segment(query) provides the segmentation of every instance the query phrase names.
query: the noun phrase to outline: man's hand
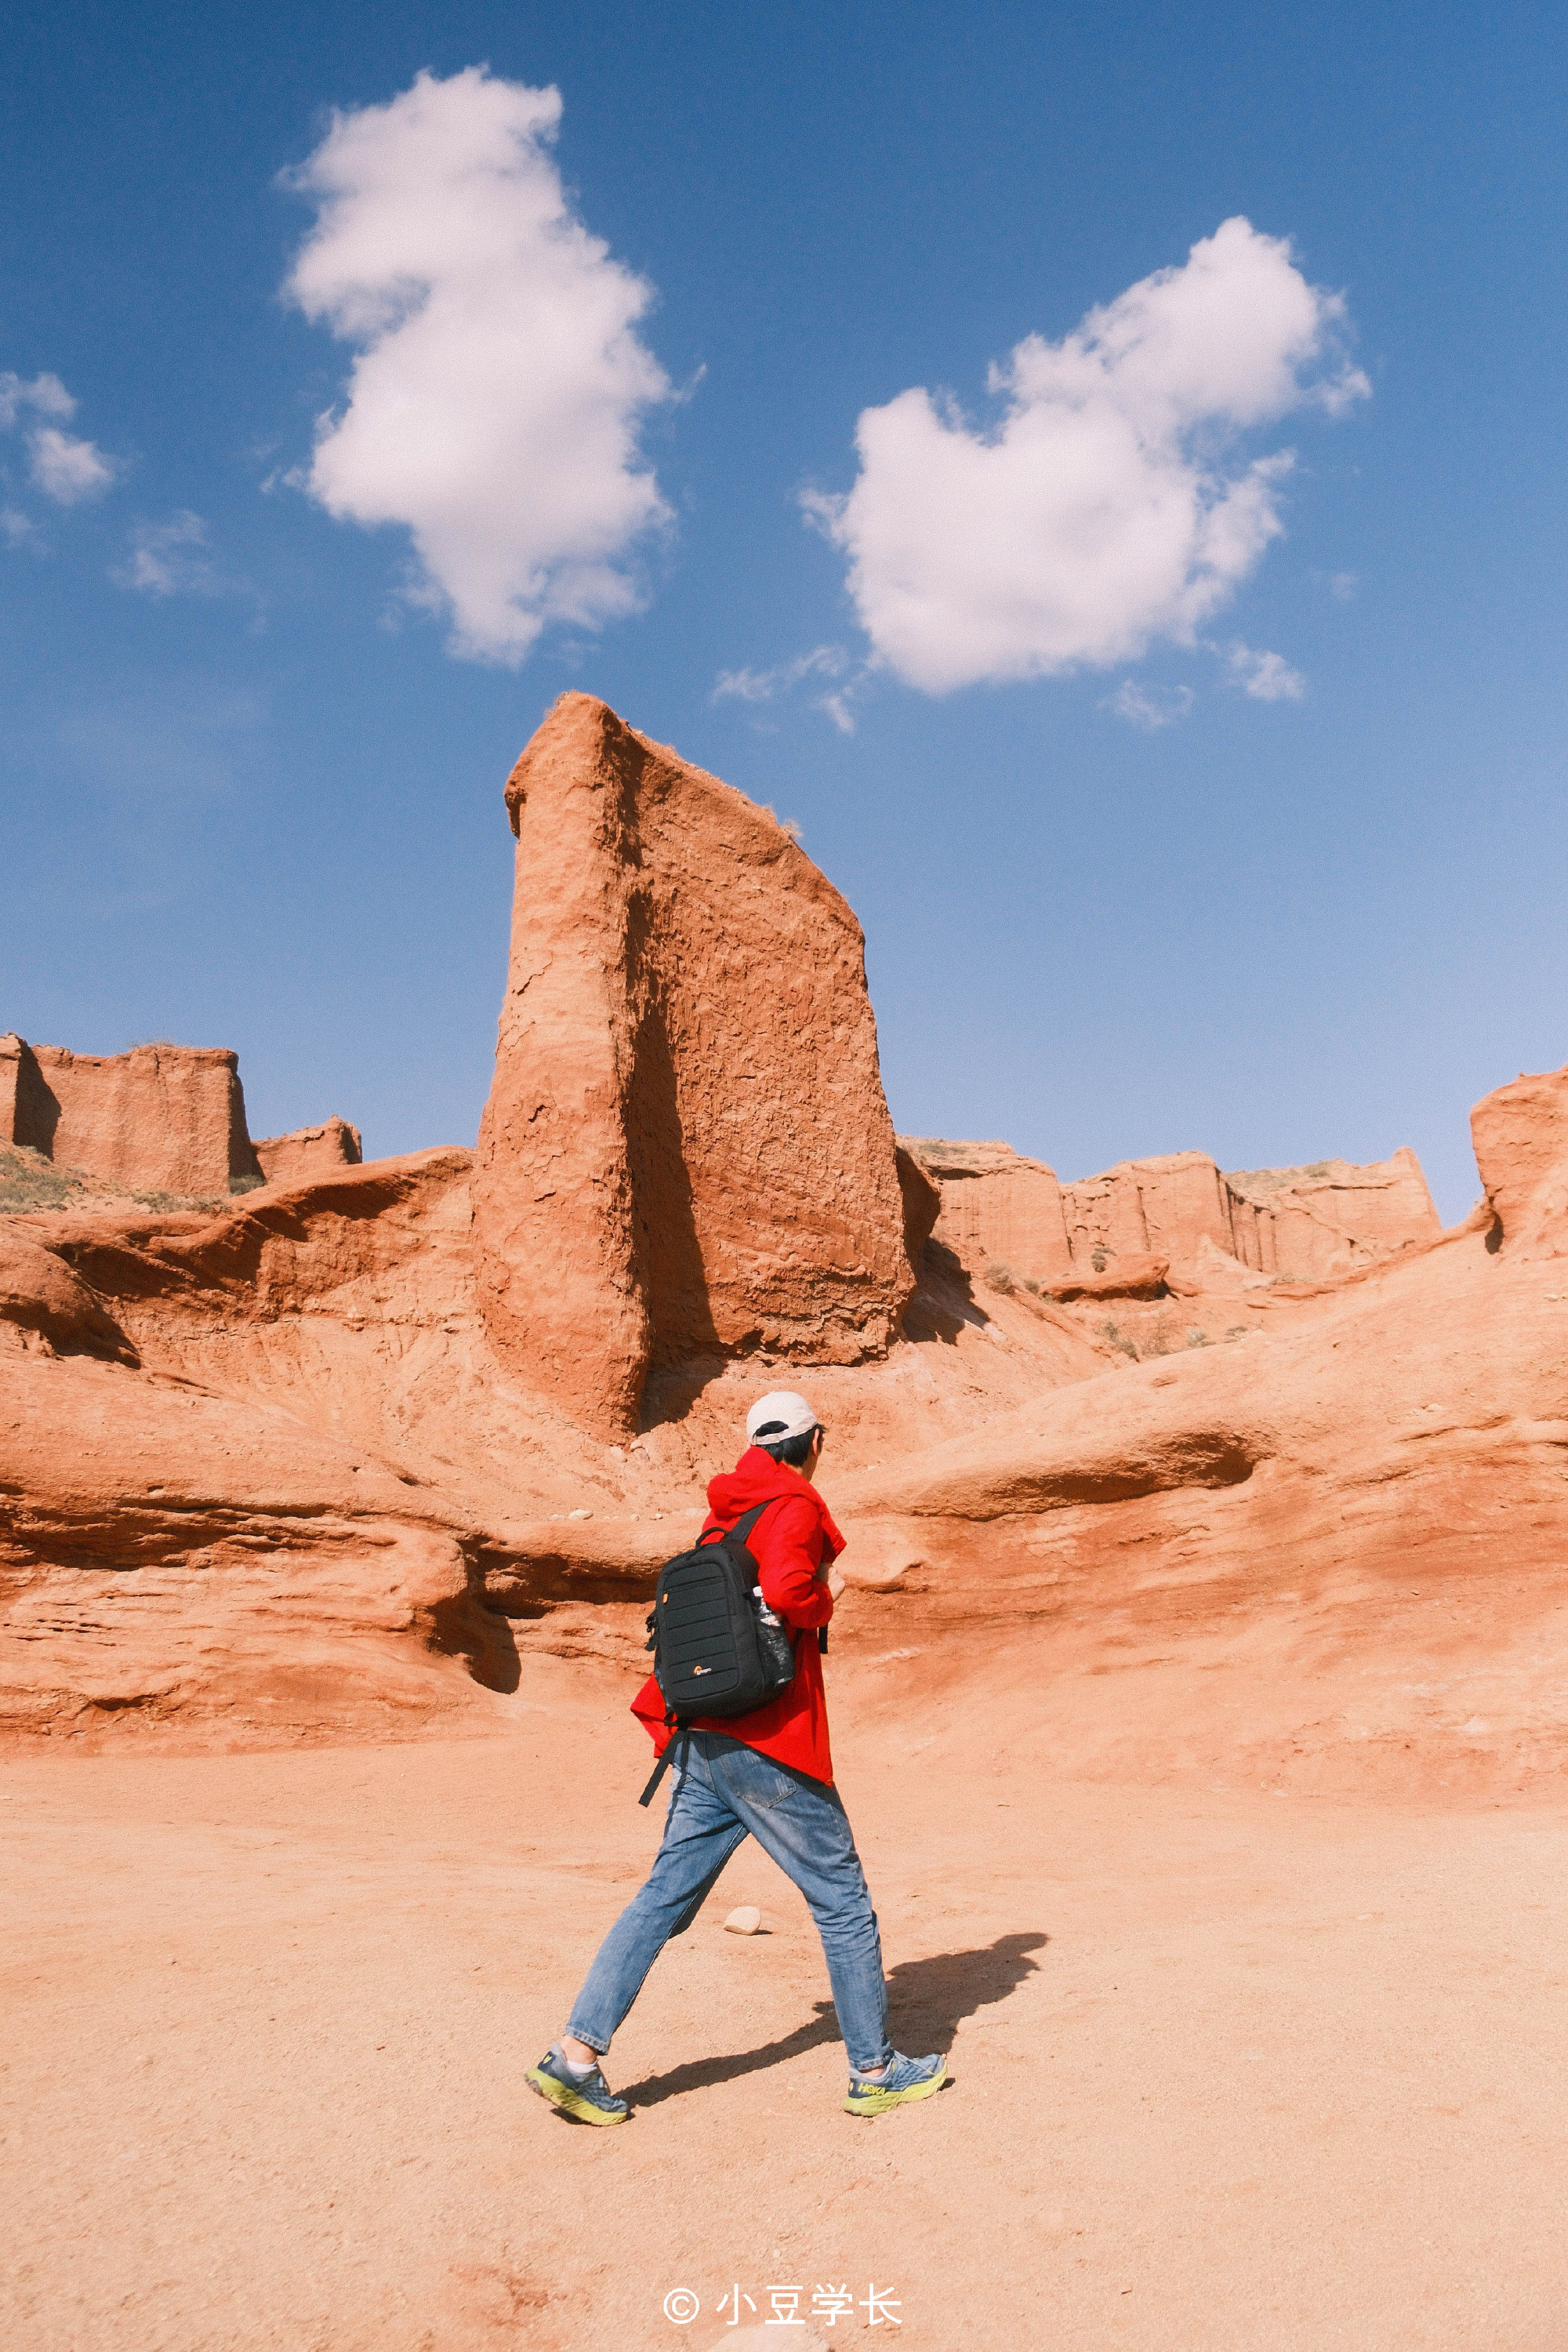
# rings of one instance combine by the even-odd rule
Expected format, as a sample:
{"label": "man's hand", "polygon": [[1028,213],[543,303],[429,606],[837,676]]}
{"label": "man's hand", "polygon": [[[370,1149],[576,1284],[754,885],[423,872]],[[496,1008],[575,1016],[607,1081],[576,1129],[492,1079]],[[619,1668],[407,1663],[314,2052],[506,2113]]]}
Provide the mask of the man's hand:
{"label": "man's hand", "polygon": [[843,1594],[846,1589],[846,1580],[835,1566],[828,1570],[824,1579],[831,1596],[836,1602]]}

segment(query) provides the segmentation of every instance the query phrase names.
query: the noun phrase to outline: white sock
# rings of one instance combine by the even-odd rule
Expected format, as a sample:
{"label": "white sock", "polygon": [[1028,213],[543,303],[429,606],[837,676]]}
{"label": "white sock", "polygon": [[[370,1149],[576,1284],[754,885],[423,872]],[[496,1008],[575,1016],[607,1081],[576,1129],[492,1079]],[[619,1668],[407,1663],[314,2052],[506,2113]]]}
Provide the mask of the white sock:
{"label": "white sock", "polygon": [[586,2064],[580,2064],[573,2061],[562,2052],[563,2063],[568,2073],[578,2081],[584,2080],[595,2071],[598,2061],[593,2061]]}

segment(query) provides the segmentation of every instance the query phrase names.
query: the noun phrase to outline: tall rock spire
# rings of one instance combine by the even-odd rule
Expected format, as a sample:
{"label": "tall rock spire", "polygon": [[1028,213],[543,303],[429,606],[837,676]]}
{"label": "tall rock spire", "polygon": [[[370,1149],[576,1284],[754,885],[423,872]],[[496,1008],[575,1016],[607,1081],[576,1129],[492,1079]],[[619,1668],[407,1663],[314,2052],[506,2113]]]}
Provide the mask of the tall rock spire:
{"label": "tall rock spire", "polygon": [[505,793],[518,842],[510,962],[491,1093],[480,1129],[473,1199],[486,1327],[503,1362],[586,1428],[619,1435],[634,1426],[649,1371],[752,1350],[805,1363],[853,1363],[885,1352],[915,1282],[903,1242],[901,1199],[858,922],[844,900],[765,809],[630,729],[596,698],[563,695],[517,762]]}

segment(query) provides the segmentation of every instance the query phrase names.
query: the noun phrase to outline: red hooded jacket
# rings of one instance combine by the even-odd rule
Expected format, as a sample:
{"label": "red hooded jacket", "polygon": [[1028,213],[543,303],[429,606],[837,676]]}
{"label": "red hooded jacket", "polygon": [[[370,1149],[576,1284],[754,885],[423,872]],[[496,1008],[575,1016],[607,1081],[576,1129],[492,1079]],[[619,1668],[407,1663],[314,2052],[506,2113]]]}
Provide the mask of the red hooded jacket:
{"label": "red hooded jacket", "polygon": [[[819,1575],[845,1548],[845,1540],[814,1486],[788,1465],[777,1464],[759,1446],[745,1451],[732,1474],[717,1475],[709,1485],[710,1515],[701,1532],[730,1528],[743,1513],[764,1499],[780,1496],[754,1525],[747,1544],[759,1563],[763,1601],[804,1637],[797,1642],[797,1668],[789,1690],[744,1717],[694,1720],[692,1727],[725,1735],[831,1786],[833,1779],[820,1654],[814,1632],[828,1623],[834,1614],[834,1598]],[[633,1702],[632,1711],[648,1730],[660,1755],[672,1736],[664,1720],[666,1707],[656,1677],[650,1676]]]}

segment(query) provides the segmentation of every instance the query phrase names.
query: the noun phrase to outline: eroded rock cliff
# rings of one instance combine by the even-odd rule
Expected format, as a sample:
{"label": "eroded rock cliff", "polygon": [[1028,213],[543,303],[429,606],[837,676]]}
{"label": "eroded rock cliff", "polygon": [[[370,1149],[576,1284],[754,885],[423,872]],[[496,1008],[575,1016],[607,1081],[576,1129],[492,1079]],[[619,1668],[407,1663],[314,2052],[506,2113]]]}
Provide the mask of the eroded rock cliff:
{"label": "eroded rock cliff", "polygon": [[473,1192],[484,1317],[501,1361],[591,1431],[616,1436],[633,1431],[649,1372],[743,1352],[814,1363],[861,1361],[885,1354],[914,1286],[858,924],[844,900],[766,810],[630,729],[594,697],[565,694],[520,758],[505,794],[518,840],[510,967],[491,1092],[479,1133]]}
{"label": "eroded rock cliff", "polygon": [[1247,1273],[1297,1282],[1333,1281],[1400,1250],[1436,1240],[1442,1229],[1415,1154],[1404,1148],[1384,1162],[1357,1166],[1337,1160],[1295,1168],[1223,1173],[1210,1156],[1191,1151],[1120,1163],[1104,1173],[1062,1186],[1050,1168],[998,1142],[974,1143],[905,1138],[902,1143],[941,1189],[936,1237],[977,1268],[988,1261],[1060,1296],[1140,1294],[1169,1273],[1187,1290],[1240,1286]]}
{"label": "eroded rock cliff", "polygon": [[1472,1137],[1486,1201],[1495,1221],[1494,1243],[1516,1255],[1549,1258],[1568,1253],[1568,1069],[1543,1074],[1525,1075],[1486,1097],[1471,1114]]}
{"label": "eroded rock cliff", "polygon": [[249,1139],[236,1053],[226,1050],[147,1044],[114,1056],[79,1055],[60,1046],[31,1045],[13,1033],[0,1038],[0,1141],[30,1148],[48,1159],[132,1190],[189,1196],[223,1194],[234,1181],[260,1175]]}
{"label": "eroded rock cliff", "polygon": [[362,1164],[363,1151],[359,1129],[335,1116],[318,1126],[301,1129],[280,1136],[258,1140],[254,1146],[255,1159],[268,1184],[289,1185],[328,1176],[342,1167]]}

